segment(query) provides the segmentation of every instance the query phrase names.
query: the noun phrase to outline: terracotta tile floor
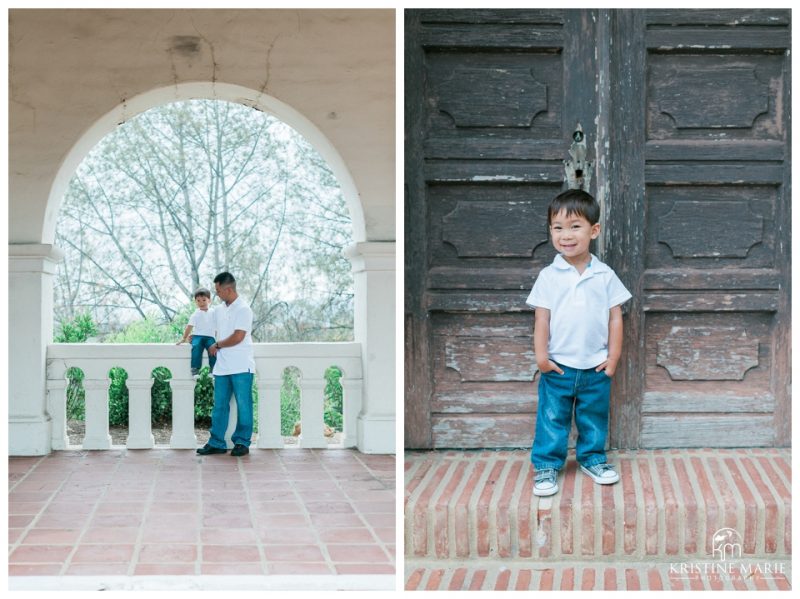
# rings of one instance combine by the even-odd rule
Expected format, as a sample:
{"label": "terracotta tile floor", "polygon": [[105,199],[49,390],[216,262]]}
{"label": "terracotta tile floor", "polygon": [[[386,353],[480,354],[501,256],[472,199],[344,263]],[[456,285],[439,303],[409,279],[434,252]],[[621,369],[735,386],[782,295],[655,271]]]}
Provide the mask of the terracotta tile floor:
{"label": "terracotta tile floor", "polygon": [[161,449],[132,451],[123,449],[104,451],[61,451],[42,457],[9,458],[9,576],[79,576],[140,575],[393,575],[395,571],[395,456],[365,455],[353,450],[253,450],[249,456],[235,459],[228,454],[199,457],[193,451]]}

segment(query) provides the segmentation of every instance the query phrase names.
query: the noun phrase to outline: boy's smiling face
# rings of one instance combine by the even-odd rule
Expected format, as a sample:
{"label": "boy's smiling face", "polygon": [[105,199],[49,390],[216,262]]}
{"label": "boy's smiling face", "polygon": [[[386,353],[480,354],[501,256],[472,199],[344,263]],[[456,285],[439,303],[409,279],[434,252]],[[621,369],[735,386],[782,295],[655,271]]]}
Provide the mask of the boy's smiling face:
{"label": "boy's smiling face", "polygon": [[551,218],[550,229],[551,238],[555,249],[572,265],[582,265],[589,261],[590,254],[589,249],[590,241],[597,238],[600,232],[600,223],[592,225],[587,218],[577,213],[567,214],[565,210],[561,210]]}

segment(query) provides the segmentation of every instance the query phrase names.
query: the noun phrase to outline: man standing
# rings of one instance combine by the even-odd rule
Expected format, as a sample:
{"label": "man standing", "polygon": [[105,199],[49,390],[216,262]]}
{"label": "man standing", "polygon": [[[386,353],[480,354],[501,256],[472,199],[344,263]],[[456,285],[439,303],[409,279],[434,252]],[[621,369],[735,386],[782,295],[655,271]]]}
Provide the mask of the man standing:
{"label": "man standing", "polygon": [[218,341],[209,347],[209,354],[217,357],[213,374],[215,379],[214,390],[214,404],[209,442],[196,452],[201,455],[226,453],[227,449],[224,437],[228,426],[231,394],[235,395],[238,414],[237,425],[232,436],[234,447],[231,452],[232,457],[248,455],[253,428],[253,410],[252,389],[255,366],[251,334],[253,315],[251,308],[237,293],[235,279],[230,273],[224,272],[217,275],[214,280],[216,294],[225,303],[214,311]]}

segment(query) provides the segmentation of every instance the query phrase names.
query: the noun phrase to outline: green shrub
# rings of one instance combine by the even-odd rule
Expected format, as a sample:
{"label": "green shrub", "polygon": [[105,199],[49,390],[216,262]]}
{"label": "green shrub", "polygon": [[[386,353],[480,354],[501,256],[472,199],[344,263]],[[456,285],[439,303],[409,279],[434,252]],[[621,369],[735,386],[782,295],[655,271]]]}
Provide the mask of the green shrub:
{"label": "green shrub", "polygon": [[200,375],[197,380],[194,391],[194,403],[195,425],[209,427],[211,423],[211,417],[214,405],[213,388],[213,381],[207,366],[203,366],[200,371]]}
{"label": "green shrub", "polygon": [[78,420],[83,421],[85,418],[85,391],[83,387],[84,373],[78,368],[72,367],[68,369],[66,374],[68,381],[66,392],[67,396],[67,404],[66,408],[67,418],[71,420]]}
{"label": "green shrub", "polygon": [[127,425],[128,419],[129,392],[125,383],[128,377],[127,373],[121,368],[115,367],[110,370],[109,375],[110,380],[109,391],[109,426],[120,426]]}
{"label": "green shrub", "polygon": [[72,320],[63,319],[59,321],[59,327],[60,331],[54,335],[54,342],[59,343],[83,343],[89,338],[97,334],[97,328],[91,316],[88,312],[76,315]]}
{"label": "green shrub", "polygon": [[172,325],[159,322],[155,317],[148,317],[141,320],[135,321],[129,324],[122,330],[106,338],[104,342],[113,343],[174,343],[180,339],[180,334],[176,333]]}
{"label": "green shrub", "polygon": [[342,373],[338,367],[333,366],[327,369],[324,376],[326,382],[324,390],[324,421],[329,427],[335,431],[343,431],[343,392],[340,380]]}
{"label": "green shrub", "polygon": [[154,424],[171,423],[172,413],[172,391],[168,381],[171,379],[171,374],[168,369],[162,367],[158,367],[153,370],[153,384],[151,388],[151,422]]}
{"label": "green shrub", "polygon": [[284,369],[283,376],[283,380],[280,392],[281,410],[281,436],[292,436],[295,422],[300,421],[300,388],[299,383],[300,373],[297,368],[292,367]]}

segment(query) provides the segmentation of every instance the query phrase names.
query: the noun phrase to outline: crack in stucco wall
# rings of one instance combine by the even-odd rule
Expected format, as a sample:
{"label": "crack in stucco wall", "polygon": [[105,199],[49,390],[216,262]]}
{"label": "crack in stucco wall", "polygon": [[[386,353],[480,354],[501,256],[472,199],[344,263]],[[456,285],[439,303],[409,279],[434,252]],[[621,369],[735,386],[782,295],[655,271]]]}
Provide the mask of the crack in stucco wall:
{"label": "crack in stucco wall", "polygon": [[[265,61],[265,77],[263,85],[259,89],[259,97],[264,94],[268,93],[268,88],[271,76],[272,66],[272,53],[279,39],[283,37],[292,37],[292,35],[286,35],[285,32],[280,32],[269,42],[265,39],[267,46]],[[300,32],[300,11],[294,11],[295,19],[295,31],[293,35],[299,36]]]}
{"label": "crack in stucco wall", "polygon": [[218,64],[216,60],[214,44],[198,29],[193,19],[191,21],[192,26],[197,33],[200,38],[208,45],[210,52],[212,64],[212,69],[211,80],[212,84],[216,82],[217,78],[217,74]]}
{"label": "crack in stucco wall", "polygon": [[271,55],[274,48],[279,39],[281,38],[282,34],[278,33],[274,38],[267,48],[266,56],[265,73],[265,77],[263,85],[259,88],[259,95],[267,94],[267,90],[269,83],[271,71]]}

